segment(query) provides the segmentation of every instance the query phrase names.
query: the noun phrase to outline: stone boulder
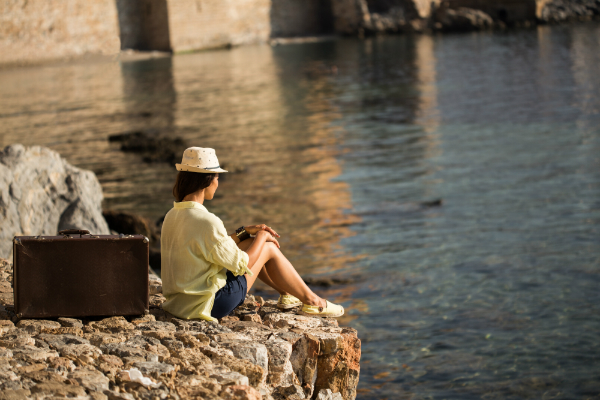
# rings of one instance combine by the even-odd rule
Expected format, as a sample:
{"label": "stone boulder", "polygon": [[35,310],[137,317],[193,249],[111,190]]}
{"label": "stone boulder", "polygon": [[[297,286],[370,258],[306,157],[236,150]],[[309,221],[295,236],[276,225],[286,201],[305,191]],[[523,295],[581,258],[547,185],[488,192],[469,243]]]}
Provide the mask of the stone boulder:
{"label": "stone boulder", "polygon": [[407,25],[404,10],[398,7],[390,9],[387,13],[383,14],[377,13],[372,13],[370,16],[370,24],[366,25],[369,31],[380,33],[394,33],[406,31],[410,25]]}
{"label": "stone boulder", "polygon": [[438,12],[436,16],[436,28],[446,31],[456,31],[461,32],[482,30],[491,28],[494,26],[494,22],[491,16],[480,10],[463,7],[455,9],[442,8]]}
{"label": "stone boulder", "polygon": [[110,234],[109,228],[102,215],[101,202],[103,198],[101,186],[93,172],[77,168],[71,165],[57,153],[49,149],[37,146],[27,148],[19,144],[15,144],[6,147],[0,154],[0,257],[12,259],[12,240],[15,235],[55,235],[61,229],[85,229],[95,234]]}
{"label": "stone boulder", "polygon": [[576,19],[585,20],[600,17],[600,1],[594,0],[553,0],[545,3],[539,14],[539,21],[547,23],[553,23]]}
{"label": "stone boulder", "polygon": [[427,30],[435,10],[440,6],[441,0],[399,0],[395,1],[381,0],[331,0],[332,7],[334,30],[338,33],[346,35],[361,35],[371,33],[387,33],[420,32]]}
{"label": "stone boulder", "polygon": [[348,35],[353,35],[364,31],[365,25],[370,25],[370,14],[366,0],[331,0],[332,7],[334,28],[337,33]]}

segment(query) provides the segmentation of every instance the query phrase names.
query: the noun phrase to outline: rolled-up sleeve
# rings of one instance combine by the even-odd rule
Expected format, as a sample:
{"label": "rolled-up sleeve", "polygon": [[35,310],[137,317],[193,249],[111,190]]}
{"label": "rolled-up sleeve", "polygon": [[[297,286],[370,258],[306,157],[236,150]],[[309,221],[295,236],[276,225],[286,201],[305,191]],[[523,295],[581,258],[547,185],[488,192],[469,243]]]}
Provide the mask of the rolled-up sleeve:
{"label": "rolled-up sleeve", "polygon": [[212,249],[208,255],[208,261],[218,265],[222,266],[237,276],[247,274],[252,276],[253,274],[248,267],[249,259],[248,254],[238,248],[234,240],[230,236],[226,236],[221,238]]}

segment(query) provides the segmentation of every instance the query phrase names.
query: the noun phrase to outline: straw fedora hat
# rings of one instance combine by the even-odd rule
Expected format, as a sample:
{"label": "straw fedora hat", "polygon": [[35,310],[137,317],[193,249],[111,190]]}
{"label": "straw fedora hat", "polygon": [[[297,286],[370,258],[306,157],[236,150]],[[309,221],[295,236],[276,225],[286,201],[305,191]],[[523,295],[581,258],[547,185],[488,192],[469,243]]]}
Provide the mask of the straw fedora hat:
{"label": "straw fedora hat", "polygon": [[214,149],[210,148],[190,147],[184,151],[181,164],[176,164],[176,169],[179,171],[186,171],[204,173],[220,173],[229,172],[221,168]]}

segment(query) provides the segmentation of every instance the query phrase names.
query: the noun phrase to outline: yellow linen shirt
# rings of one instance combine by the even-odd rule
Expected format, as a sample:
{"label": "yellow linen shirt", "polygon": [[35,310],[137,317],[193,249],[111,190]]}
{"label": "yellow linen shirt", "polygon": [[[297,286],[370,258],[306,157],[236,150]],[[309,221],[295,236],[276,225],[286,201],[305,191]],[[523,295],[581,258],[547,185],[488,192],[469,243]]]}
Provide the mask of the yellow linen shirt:
{"label": "yellow linen shirt", "polygon": [[217,216],[211,213],[200,203],[189,201],[187,202],[175,202],[174,207],[166,215],[163,223],[161,237],[161,275],[164,295],[167,299],[163,304],[163,309],[178,317],[186,319],[198,318],[215,321],[211,314],[216,292],[226,284],[226,271],[231,271],[234,275],[253,274],[248,268],[249,255],[239,249],[233,239],[228,235],[223,223]]}

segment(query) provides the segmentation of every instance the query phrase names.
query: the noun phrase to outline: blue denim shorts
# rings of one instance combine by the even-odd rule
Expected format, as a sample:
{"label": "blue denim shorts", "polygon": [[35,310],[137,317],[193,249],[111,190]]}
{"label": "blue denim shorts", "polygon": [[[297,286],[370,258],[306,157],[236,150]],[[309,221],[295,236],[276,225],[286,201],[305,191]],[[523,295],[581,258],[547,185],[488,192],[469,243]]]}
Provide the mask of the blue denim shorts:
{"label": "blue denim shorts", "polygon": [[211,316],[218,319],[222,318],[230,314],[235,308],[243,303],[245,299],[247,291],[247,283],[245,275],[235,276],[229,271],[227,271],[227,278],[226,285],[218,291],[216,292],[213,307],[211,312]]}

